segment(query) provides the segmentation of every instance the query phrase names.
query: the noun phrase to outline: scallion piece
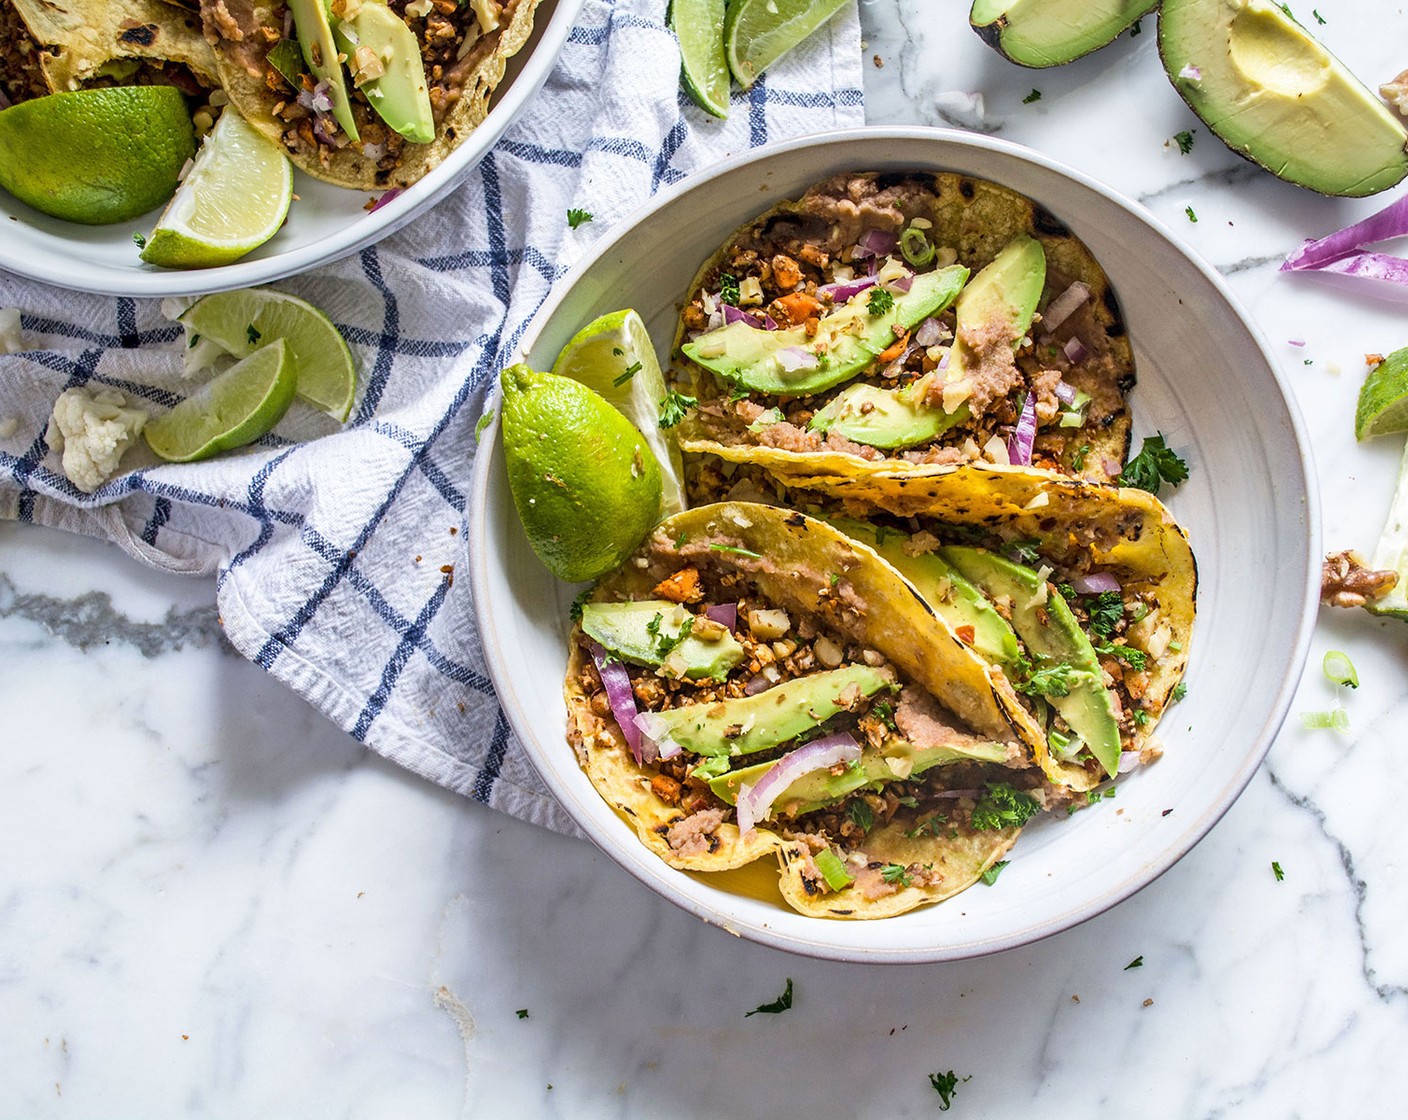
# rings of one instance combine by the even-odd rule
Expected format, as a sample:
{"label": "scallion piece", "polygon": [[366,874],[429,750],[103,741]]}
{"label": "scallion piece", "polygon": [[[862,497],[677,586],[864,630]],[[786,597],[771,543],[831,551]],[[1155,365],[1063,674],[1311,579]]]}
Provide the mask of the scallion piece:
{"label": "scallion piece", "polygon": [[1349,733],[1349,720],[1347,712],[1342,708],[1336,708],[1328,711],[1302,712],[1302,724],[1308,730],[1325,729],[1332,729],[1341,733]]}
{"label": "scallion piece", "polygon": [[1322,664],[1325,676],[1333,683],[1339,685],[1346,685],[1352,688],[1357,688],[1359,684],[1359,679],[1355,668],[1350,659],[1344,652],[1337,650],[1330,650],[1325,653]]}
{"label": "scallion piece", "polygon": [[832,890],[839,891],[853,882],[853,877],[848,874],[842,862],[830,848],[826,848],[814,855],[814,862],[828,885]]}
{"label": "scallion piece", "polygon": [[905,260],[913,267],[922,267],[932,262],[936,256],[936,250],[924,232],[918,228],[911,226],[903,231],[900,238],[900,250]]}

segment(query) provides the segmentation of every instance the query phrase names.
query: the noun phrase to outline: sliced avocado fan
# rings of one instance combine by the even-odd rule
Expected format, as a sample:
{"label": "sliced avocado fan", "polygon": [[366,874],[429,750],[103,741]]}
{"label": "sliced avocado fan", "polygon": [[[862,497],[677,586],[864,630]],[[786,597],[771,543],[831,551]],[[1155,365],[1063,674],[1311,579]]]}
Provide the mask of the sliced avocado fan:
{"label": "sliced avocado fan", "polygon": [[1408,176],[1408,133],[1390,110],[1278,4],[1268,0],[1164,0],[1159,15],[1159,47],[1163,64],[1175,88],[1193,110],[1233,151],[1288,181],[1327,195],[1361,197],[1385,190]]}
{"label": "sliced avocado fan", "polygon": [[1028,67],[1043,68],[1067,63],[1105,46],[1158,5],[1159,0],[974,0],[970,12],[970,25],[987,44],[1012,62]]}

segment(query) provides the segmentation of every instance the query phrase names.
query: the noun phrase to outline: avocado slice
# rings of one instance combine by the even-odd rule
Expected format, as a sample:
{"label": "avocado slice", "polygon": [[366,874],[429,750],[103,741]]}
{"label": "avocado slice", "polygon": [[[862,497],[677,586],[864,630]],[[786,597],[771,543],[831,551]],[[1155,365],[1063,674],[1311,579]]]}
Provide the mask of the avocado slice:
{"label": "avocado slice", "polygon": [[1110,777],[1117,775],[1121,743],[1114,697],[1104,686],[1097,654],[1061,595],[1035,571],[984,549],[951,545],[940,550],[944,559],[993,598],[1008,599],[1012,626],[1032,656],[1071,666],[1069,693],[1064,696],[1050,695],[1046,698],[1082,740]]}
{"label": "avocado slice", "polygon": [[[802,327],[768,331],[737,321],[706,333],[681,347],[687,357],[725,380],[758,393],[783,396],[805,396],[831,388],[859,374],[876,356],[894,343],[896,325],[905,331],[947,308],[958,296],[968,276],[968,269],[955,265],[915,276],[908,292],[895,295],[892,308],[880,314],[870,314],[869,299],[875,288],[866,289],[820,318],[816,334],[809,338]],[[779,361],[780,351],[797,348],[819,358],[815,368],[787,371]]]}
{"label": "avocado slice", "polygon": [[1159,14],[1159,48],[1165,70],[1187,104],[1233,151],[1290,182],[1324,194],[1359,197],[1383,191],[1408,176],[1408,133],[1390,110],[1278,4],[1268,0],[1165,0]]}
{"label": "avocado slice", "polygon": [[[721,680],[744,658],[743,647],[727,629],[718,637],[705,639],[691,631],[679,645],[671,645],[684,627],[684,620],[673,621],[678,605],[665,599],[609,603],[587,603],[582,606],[581,623],[583,631],[617,657],[637,665],[658,668],[669,658],[683,667],[683,675],[692,680]],[[661,652],[662,638],[667,652]]]}
{"label": "avocado slice", "polygon": [[[856,764],[849,766],[838,776],[828,768],[810,772],[797,779],[774,800],[774,812],[799,815],[838,801],[853,792],[868,787],[879,789],[891,782],[917,776],[937,766],[966,761],[1005,763],[1008,749],[997,742],[978,742],[962,749],[947,747],[920,748],[902,737],[889,738],[881,750],[866,746]],[[745,785],[752,786],[776,764],[775,760],[755,764],[708,779],[714,793],[729,804],[736,804],[738,790]]]}
{"label": "avocado slice", "polygon": [[718,702],[689,705],[651,714],[652,738],[668,737],[686,751],[727,762],[728,758],[768,749],[790,741],[824,723],[848,707],[839,697],[854,686],[866,697],[895,686],[892,673],[860,664],[819,672],[779,684],[759,694]]}
{"label": "avocado slice", "polygon": [[970,12],[970,25],[987,44],[1010,61],[1027,67],[1041,68],[1059,65],[1075,60],[1110,43],[1137,20],[1154,9],[1160,0],[974,0]]}
{"label": "avocado slice", "polygon": [[345,80],[330,24],[330,0],[289,0],[289,8],[293,16],[300,48],[308,69],[320,80],[327,83],[327,93],[332,105],[332,114],[349,138],[354,142],[361,139],[351,109]]}
{"label": "avocado slice", "polygon": [[[1027,334],[1045,285],[1045,254],[1040,242],[1025,234],[1008,243],[963,289],[956,302],[956,336],[943,377],[946,385],[957,385],[965,381],[974,362],[972,351],[963,340],[965,329],[996,321],[1010,331],[1014,347]],[[937,370],[900,389],[884,389],[864,384],[848,387],[814,415],[808,429],[824,433],[832,431],[856,443],[887,449],[900,449],[926,442],[968,418],[967,404],[959,404],[952,413],[927,403],[926,398],[938,374]]]}
{"label": "avocado slice", "polygon": [[[390,128],[415,143],[429,143],[435,138],[435,128],[419,43],[408,25],[381,0],[364,0],[351,18],[333,21],[333,34],[339,48],[346,56],[355,82],[374,110]],[[356,83],[358,48],[370,48],[384,69],[384,74]],[[343,28],[351,28],[351,36]]]}
{"label": "avocado slice", "polygon": [[953,628],[972,627],[974,636],[969,645],[980,655],[1003,666],[1013,666],[1022,656],[1014,630],[978,588],[936,551],[911,556],[903,550],[909,535],[895,530],[880,530],[872,524],[844,518],[829,519],[836,528],[874,549],[909,581],[933,609]]}

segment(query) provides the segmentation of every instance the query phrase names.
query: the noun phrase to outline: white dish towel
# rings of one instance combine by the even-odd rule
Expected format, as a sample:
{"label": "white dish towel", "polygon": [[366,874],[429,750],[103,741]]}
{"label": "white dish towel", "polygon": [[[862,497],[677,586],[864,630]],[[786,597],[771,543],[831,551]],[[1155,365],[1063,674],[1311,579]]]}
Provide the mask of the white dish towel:
{"label": "white dish towel", "polygon": [[[157,411],[190,389],[180,376],[183,339],[156,301],[80,295],[0,273],[0,307],[20,309],[22,352],[0,356],[0,516],[106,538],[149,564],[176,573],[216,576],[217,605],[231,643],[369,747],[434,782],[524,819],[564,831],[575,831],[511,735],[485,672],[467,579],[453,578],[465,548],[466,492],[485,395],[553,284],[604,234],[653,194],[728,156],[771,141],[863,123],[860,30],[854,5],[733,101],[726,123],[709,118],[680,93],[678,46],[665,24],[665,0],[587,0],[554,73],[529,109],[453,195],[388,240],[337,263],[275,285],[327,310],[349,341],[362,373],[357,402],[345,428],[298,406],[266,439],[244,452],[193,465],[160,465],[140,442],[122,462],[125,471],[88,496],[70,484],[43,438],[53,401],[68,386],[111,387]],[[567,209],[590,211],[593,220],[570,230]]]}

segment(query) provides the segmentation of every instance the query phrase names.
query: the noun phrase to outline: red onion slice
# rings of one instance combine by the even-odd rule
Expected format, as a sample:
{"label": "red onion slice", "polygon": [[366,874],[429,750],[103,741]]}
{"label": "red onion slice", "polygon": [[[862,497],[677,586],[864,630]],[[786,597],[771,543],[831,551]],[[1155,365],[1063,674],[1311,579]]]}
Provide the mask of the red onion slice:
{"label": "red onion slice", "polygon": [[1017,466],[1030,466],[1034,441],[1037,429],[1035,406],[1035,393],[1028,391],[1017,426],[1007,442],[1007,450],[1010,463]]}
{"label": "red onion slice", "polygon": [[1070,315],[1090,298],[1090,289],[1083,282],[1077,281],[1070,285],[1050,303],[1042,315],[1042,326],[1047,333],[1054,332]]}
{"label": "red onion slice", "polygon": [[1069,584],[1078,594],[1095,594],[1105,592],[1121,590],[1121,585],[1114,575],[1108,572],[1094,572],[1072,579]]}
{"label": "red onion slice", "polygon": [[1141,753],[1137,751],[1125,751],[1120,753],[1118,765],[1117,773],[1124,774],[1136,769],[1141,763]]}
{"label": "red onion slice", "polygon": [[607,693],[612,712],[638,764],[644,761],[641,749],[641,735],[636,723],[638,711],[628,672],[622,662],[611,657],[597,641],[588,639],[587,645]]}
{"label": "red onion slice", "polygon": [[762,320],[727,303],[722,303],[721,308],[725,325],[737,322],[742,322],[751,327],[758,329],[764,329],[764,324]]}
{"label": "red onion slice", "polygon": [[858,246],[863,255],[882,257],[891,253],[897,248],[899,241],[897,234],[878,229],[870,229],[859,239]]}
{"label": "red onion slice", "polygon": [[896,291],[903,293],[908,293],[911,289],[914,278],[914,274],[907,274],[892,282],[891,287]]}
{"label": "red onion slice", "polygon": [[384,192],[377,200],[371,208],[369,213],[373,213],[389,203],[404,192],[406,188],[400,187],[394,187]]}
{"label": "red onion slice", "polygon": [[1364,246],[1388,240],[1408,233],[1408,195],[1405,195],[1384,209],[1367,218],[1320,239],[1306,242],[1283,262],[1280,271],[1317,269]]}
{"label": "red onion slice", "polygon": [[871,287],[877,283],[876,276],[865,276],[848,281],[832,283],[819,286],[816,294],[829,296],[834,304],[846,302],[859,293]]}
{"label": "red onion slice", "polygon": [[1063,346],[1063,351],[1069,361],[1073,364],[1080,364],[1089,354],[1079,337],[1072,336]]}
{"label": "red onion slice", "polygon": [[1315,271],[1332,274],[1383,281],[1402,286],[1408,286],[1408,259],[1366,250],[1352,253],[1321,265],[1313,266]]}
{"label": "red onion slice", "polygon": [[713,621],[725,626],[732,632],[737,632],[737,603],[732,603],[709,606],[704,612],[706,617]]}
{"label": "red onion slice", "polygon": [[938,343],[942,337],[943,327],[938,318],[928,317],[917,328],[913,339],[919,346],[927,348]]}
{"label": "red onion slice", "polygon": [[816,354],[800,346],[791,346],[778,351],[776,356],[779,366],[786,372],[793,372],[800,369],[813,369],[819,364],[819,359]]}
{"label": "red onion slice", "polygon": [[1059,381],[1055,386],[1053,391],[1058,400],[1064,405],[1068,407],[1073,406],[1078,392],[1075,387],[1063,381]]}
{"label": "red onion slice", "polygon": [[736,804],[738,827],[743,834],[750,831],[756,822],[765,818],[776,800],[792,783],[808,773],[860,758],[862,748],[849,733],[838,733],[809,743],[785,755],[752,786],[745,785],[740,788]]}
{"label": "red onion slice", "polygon": [[1297,338],[1287,339],[1288,344],[1294,347],[1301,348],[1305,347],[1306,343],[1304,339]]}
{"label": "red onion slice", "polygon": [[680,754],[682,749],[671,737],[672,726],[658,713],[645,711],[639,713],[634,717],[633,724],[639,736],[640,746],[637,761],[648,762],[672,758]]}

